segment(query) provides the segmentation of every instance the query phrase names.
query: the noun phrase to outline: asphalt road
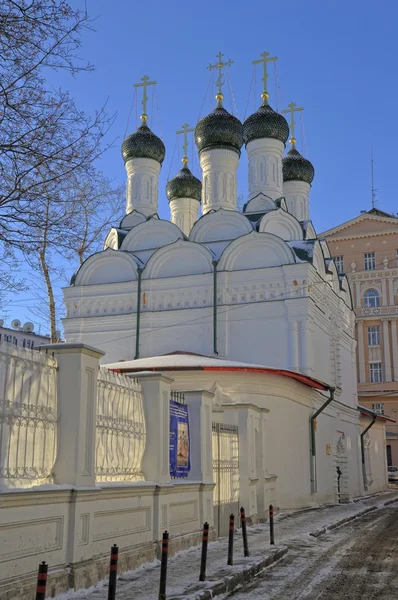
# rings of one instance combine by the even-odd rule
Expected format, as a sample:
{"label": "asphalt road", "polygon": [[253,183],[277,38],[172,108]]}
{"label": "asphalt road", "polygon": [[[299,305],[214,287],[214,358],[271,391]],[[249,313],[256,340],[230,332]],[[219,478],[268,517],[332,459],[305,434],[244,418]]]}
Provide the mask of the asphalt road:
{"label": "asphalt road", "polygon": [[303,536],[289,543],[289,551],[286,557],[267,570],[260,574],[248,584],[230,595],[234,600],[283,600],[342,600],[398,600],[398,508],[387,507],[370,513],[348,525],[318,538]]}

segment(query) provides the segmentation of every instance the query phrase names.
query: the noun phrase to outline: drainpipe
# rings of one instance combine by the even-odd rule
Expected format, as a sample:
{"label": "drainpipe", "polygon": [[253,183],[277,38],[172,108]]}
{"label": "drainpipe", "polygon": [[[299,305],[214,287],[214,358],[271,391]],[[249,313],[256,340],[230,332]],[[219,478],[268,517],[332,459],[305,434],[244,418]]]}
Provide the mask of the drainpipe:
{"label": "drainpipe", "polygon": [[140,339],[139,341],[140,333],[140,324],[141,302],[141,277],[143,269],[139,267],[137,269],[138,278],[137,287],[137,300],[136,323],[136,341],[135,360],[139,358],[139,351]]}
{"label": "drainpipe", "polygon": [[213,350],[214,354],[218,355],[217,346],[217,269],[218,261],[214,259],[213,264],[214,269],[213,272]]}
{"label": "drainpipe", "polygon": [[364,441],[364,437],[365,435],[370,429],[374,424],[377,418],[377,414],[376,413],[372,413],[372,420],[370,424],[365,428],[363,432],[361,432],[360,437],[361,450],[362,466],[363,478],[365,492],[366,491],[368,490],[366,472],[365,456]]}
{"label": "drainpipe", "polygon": [[315,424],[315,420],[319,414],[323,412],[326,407],[333,401],[334,397],[335,388],[329,388],[330,396],[314,414],[310,418],[310,438],[311,460],[310,471],[311,469],[311,493],[313,494],[317,493],[317,484],[316,461],[316,447]]}

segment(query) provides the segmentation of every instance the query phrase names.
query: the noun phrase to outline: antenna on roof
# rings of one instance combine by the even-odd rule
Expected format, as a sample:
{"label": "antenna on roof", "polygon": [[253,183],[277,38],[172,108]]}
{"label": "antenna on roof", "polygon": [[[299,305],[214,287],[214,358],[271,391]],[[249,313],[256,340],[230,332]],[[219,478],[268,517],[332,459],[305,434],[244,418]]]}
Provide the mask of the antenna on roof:
{"label": "antenna on roof", "polygon": [[375,207],[376,201],[376,192],[378,191],[374,186],[374,168],[373,149],[371,144],[371,187],[372,205],[372,209],[376,208]]}

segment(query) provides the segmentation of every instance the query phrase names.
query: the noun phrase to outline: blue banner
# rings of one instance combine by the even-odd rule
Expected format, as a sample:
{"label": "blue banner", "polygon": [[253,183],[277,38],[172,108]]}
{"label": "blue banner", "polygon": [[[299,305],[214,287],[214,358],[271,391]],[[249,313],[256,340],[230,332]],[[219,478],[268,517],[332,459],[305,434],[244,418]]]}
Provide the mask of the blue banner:
{"label": "blue banner", "polygon": [[170,475],[173,477],[187,477],[190,467],[190,440],[189,429],[188,408],[186,405],[178,403],[174,401],[170,401]]}

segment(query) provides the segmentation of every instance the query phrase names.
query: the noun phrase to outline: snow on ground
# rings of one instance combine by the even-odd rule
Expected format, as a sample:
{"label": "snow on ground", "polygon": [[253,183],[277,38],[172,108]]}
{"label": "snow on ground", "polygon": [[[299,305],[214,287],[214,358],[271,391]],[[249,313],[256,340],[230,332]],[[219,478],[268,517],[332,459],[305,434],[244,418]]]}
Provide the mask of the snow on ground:
{"label": "snow on ground", "polygon": [[[245,560],[240,530],[235,534],[234,555],[234,567],[227,567],[227,538],[222,538],[215,542],[209,543],[208,556],[207,582],[199,584],[198,580],[199,576],[201,548],[197,547],[177,553],[169,560],[167,582],[167,599],[179,597],[183,594],[186,599],[193,598],[196,592],[236,571],[245,569],[250,565],[260,562],[270,550],[269,541],[269,529],[267,523],[248,529],[250,557]],[[352,516],[366,508],[373,506],[383,506],[385,501],[396,497],[398,500],[398,492],[390,491],[379,495],[346,504],[329,506],[322,509],[280,513],[275,520],[275,542],[278,546],[299,544],[310,547],[316,544],[315,538],[309,536],[310,532],[320,529],[346,517]],[[117,586],[117,600],[157,600],[159,580],[159,561],[154,561],[135,570],[126,572],[119,576]],[[73,600],[77,599],[100,600],[107,600],[107,580],[103,580],[93,587],[85,590],[71,591],[56,596],[56,600]]]}

